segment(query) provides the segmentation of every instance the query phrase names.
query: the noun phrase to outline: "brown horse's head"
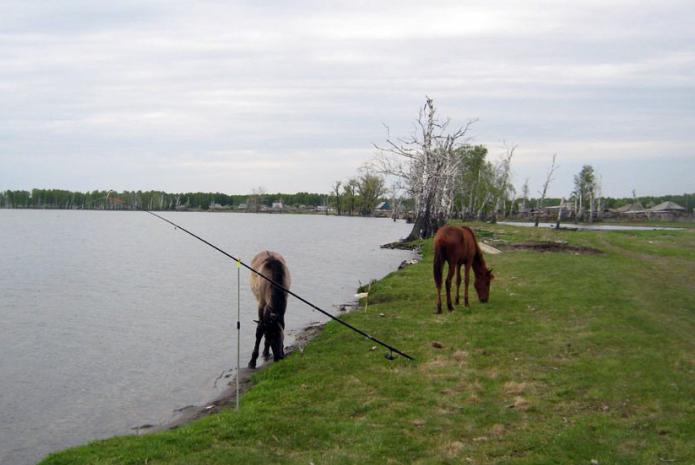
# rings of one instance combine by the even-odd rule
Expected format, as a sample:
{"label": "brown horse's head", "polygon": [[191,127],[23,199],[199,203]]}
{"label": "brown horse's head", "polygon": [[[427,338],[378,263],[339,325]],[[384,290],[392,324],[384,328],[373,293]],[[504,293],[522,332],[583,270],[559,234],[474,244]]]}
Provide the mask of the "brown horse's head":
{"label": "brown horse's head", "polygon": [[474,285],[480,301],[481,303],[485,303],[489,300],[490,290],[490,286],[491,282],[494,278],[494,275],[492,273],[492,269],[488,270],[484,269],[481,274],[476,274],[476,277]]}

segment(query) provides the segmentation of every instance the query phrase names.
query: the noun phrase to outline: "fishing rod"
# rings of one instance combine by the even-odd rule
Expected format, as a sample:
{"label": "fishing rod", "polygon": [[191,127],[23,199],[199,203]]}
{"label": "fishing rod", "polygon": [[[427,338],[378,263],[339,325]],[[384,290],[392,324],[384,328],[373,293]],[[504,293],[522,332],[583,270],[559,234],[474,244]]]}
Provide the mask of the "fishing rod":
{"label": "fishing rod", "polygon": [[396,353],[414,362],[414,358],[394,347],[374,337],[324,310],[256,270],[238,258],[232,255],[213,244],[190,231],[167,219],[151,211],[142,209],[143,211],[181,230],[216,250],[267,281],[277,288],[286,292],[299,300],[314,309],[370,340],[390,350],[390,353],[386,355],[389,360],[393,359],[392,353]]}

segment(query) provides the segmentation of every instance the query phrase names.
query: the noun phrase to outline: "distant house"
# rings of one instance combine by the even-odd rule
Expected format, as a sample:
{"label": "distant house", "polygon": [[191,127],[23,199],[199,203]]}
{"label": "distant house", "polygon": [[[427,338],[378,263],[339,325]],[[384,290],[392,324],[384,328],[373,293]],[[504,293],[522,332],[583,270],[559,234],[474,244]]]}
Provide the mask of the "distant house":
{"label": "distant house", "polygon": [[545,207],[542,209],[543,215],[553,219],[557,218],[558,214],[560,214],[560,219],[563,220],[573,217],[575,214],[575,205],[573,201],[563,199],[559,205]]}
{"label": "distant house", "polygon": [[282,200],[277,200],[272,203],[272,209],[275,210],[280,210],[284,208],[284,206]]}
{"label": "distant house", "polygon": [[645,207],[639,201],[635,201],[635,202],[627,204],[617,208],[611,210],[611,212],[615,213],[619,215],[623,214],[626,215],[643,214],[645,211]]}
{"label": "distant house", "polygon": [[687,210],[683,207],[674,202],[668,201],[659,204],[647,210],[647,214],[649,218],[656,218],[664,220],[671,220],[681,216],[685,216],[687,214]]}
{"label": "distant house", "polygon": [[615,209],[609,210],[614,214],[625,218],[636,219],[652,219],[671,220],[687,214],[686,209],[674,202],[663,202],[650,208],[646,208],[638,201],[634,202]]}
{"label": "distant house", "polygon": [[387,201],[383,201],[379,203],[378,203],[374,211],[374,216],[381,217],[387,217],[391,215],[392,211],[391,204]]}
{"label": "distant house", "polygon": [[674,202],[666,201],[655,206],[649,209],[650,212],[659,213],[685,213],[686,209]]}
{"label": "distant house", "polygon": [[518,215],[522,217],[532,216],[530,215],[532,214],[534,209],[529,206],[525,205],[523,206],[519,206],[518,211]]}

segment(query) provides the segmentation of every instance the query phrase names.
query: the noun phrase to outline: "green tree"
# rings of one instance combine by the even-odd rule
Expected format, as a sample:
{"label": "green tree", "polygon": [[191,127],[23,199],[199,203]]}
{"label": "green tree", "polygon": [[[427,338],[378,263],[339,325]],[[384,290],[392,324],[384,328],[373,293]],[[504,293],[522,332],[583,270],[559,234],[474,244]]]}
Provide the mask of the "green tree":
{"label": "green tree", "polygon": [[333,184],[332,188],[332,192],[334,196],[335,206],[337,215],[341,215],[342,214],[341,195],[341,187],[342,183],[341,181],[337,181]]}
{"label": "green tree", "polygon": [[597,184],[594,169],[591,165],[584,165],[579,173],[574,178],[575,187],[574,192],[579,204],[578,207],[578,217],[581,221],[585,221],[585,212],[588,206],[589,212],[589,221],[593,220],[594,202],[595,195]]}
{"label": "green tree", "polygon": [[357,193],[359,184],[358,180],[354,178],[350,178],[343,186],[343,198],[345,202],[346,208],[349,208],[349,215],[352,216],[355,214],[356,208]]}
{"label": "green tree", "polygon": [[357,187],[360,198],[360,214],[363,216],[368,216],[373,214],[380,198],[384,193],[385,191],[383,178],[366,170],[359,178]]}

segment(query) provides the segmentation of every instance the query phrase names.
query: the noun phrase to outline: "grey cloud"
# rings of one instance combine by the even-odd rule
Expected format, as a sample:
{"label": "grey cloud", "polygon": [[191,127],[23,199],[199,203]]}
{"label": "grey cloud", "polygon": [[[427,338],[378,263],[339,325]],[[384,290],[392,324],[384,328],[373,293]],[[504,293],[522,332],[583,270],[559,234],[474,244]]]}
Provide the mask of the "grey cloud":
{"label": "grey cloud", "polygon": [[[626,171],[642,169],[629,159],[654,160],[667,155],[678,162],[660,168],[663,176],[692,167],[695,56],[691,46],[695,33],[695,8],[687,2],[668,2],[653,6],[627,1],[592,1],[573,4],[501,2],[386,2],[362,4],[351,2],[293,2],[273,4],[212,2],[135,2],[104,5],[91,2],[9,2],[0,7],[0,62],[0,108],[0,163],[0,188],[58,187],[79,188],[147,188],[165,185],[172,190],[220,190],[244,192],[259,184],[270,190],[327,190],[332,179],[344,179],[371,156],[371,143],[384,140],[383,121],[397,134],[408,134],[425,94],[434,96],[442,114],[462,125],[468,118],[481,118],[473,132],[477,141],[493,146],[503,139],[520,144],[517,179],[544,177],[536,163],[555,152],[571,166],[583,157],[586,163],[623,159]],[[231,176],[242,171],[245,179],[224,190],[222,175]],[[65,169],[78,154],[83,161],[78,173]],[[633,189],[616,176],[615,195]],[[670,186],[685,191],[692,186]]]}

